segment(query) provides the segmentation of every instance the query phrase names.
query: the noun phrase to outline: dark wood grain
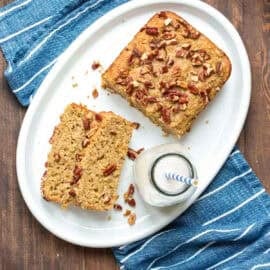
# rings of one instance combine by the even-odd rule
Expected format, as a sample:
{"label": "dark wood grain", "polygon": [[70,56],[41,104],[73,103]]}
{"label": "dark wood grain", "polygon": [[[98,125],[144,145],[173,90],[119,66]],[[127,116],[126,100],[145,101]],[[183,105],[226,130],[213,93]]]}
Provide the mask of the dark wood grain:
{"label": "dark wood grain", "polygon": [[[118,269],[110,249],[96,249],[84,248],[69,244],[55,237],[41,226],[33,217],[28,210],[19,192],[16,176],[15,163],[16,143],[20,127],[25,111],[10,92],[8,85],[3,76],[3,72],[5,68],[5,61],[0,56],[0,176],[1,185],[0,192],[0,226],[1,230],[0,241],[0,269],[93,269],[97,270],[106,269]],[[249,55],[252,68],[252,92],[251,103],[247,120],[238,142],[239,147],[254,170],[265,186],[268,191],[270,191],[270,103],[270,77],[269,68],[270,56],[269,49],[270,39],[269,35],[270,27],[270,2],[261,0],[256,1],[250,0],[233,0],[229,1],[219,0],[207,0],[207,2],[222,12],[235,26],[244,40]],[[0,0],[0,6],[4,5],[10,1]]]}

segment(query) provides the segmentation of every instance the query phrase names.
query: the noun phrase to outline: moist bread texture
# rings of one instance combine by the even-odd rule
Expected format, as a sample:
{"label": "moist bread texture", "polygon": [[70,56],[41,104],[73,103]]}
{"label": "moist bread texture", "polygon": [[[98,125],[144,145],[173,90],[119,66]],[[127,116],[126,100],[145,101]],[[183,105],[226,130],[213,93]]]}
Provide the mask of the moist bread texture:
{"label": "moist bread texture", "polygon": [[63,207],[70,205],[76,205],[85,209],[101,211],[111,209],[118,197],[117,191],[121,169],[128,150],[128,146],[134,126],[132,123],[111,112],[106,112],[96,113],[87,109],[85,106],[79,105],[73,103],[67,106],[60,118],[60,122],[55,128],[52,136],[50,140],[51,147],[46,164],[46,170],[42,178],[41,190],[44,199],[58,203]]}
{"label": "moist bread texture", "polygon": [[227,55],[205,36],[178,15],[169,11],[161,11],[153,16],[141,30],[137,33],[133,39],[121,52],[111,65],[102,75],[102,86],[113,92],[119,94],[127,100],[130,104],[138,109],[159,126],[167,133],[173,134],[179,137],[189,131],[193,121],[214,97],[228,79],[231,72],[231,64]]}

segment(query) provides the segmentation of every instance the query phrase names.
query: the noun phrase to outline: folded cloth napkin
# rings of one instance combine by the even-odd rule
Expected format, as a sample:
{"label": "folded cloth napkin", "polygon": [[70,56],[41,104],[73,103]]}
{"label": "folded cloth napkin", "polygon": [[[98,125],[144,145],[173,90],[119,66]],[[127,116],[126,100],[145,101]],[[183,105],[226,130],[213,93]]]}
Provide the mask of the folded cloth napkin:
{"label": "folded cloth napkin", "polygon": [[[163,230],[143,240],[113,249],[116,258],[122,269],[197,269],[270,269],[270,198],[257,178],[239,151],[235,149],[213,182],[205,192],[194,204],[190,209]],[[18,0],[0,9],[0,46],[8,63],[5,75],[13,92],[23,105],[28,105],[34,93],[59,56],[78,35],[96,19],[114,7],[126,1],[120,0],[90,0],[86,1],[78,0]]]}

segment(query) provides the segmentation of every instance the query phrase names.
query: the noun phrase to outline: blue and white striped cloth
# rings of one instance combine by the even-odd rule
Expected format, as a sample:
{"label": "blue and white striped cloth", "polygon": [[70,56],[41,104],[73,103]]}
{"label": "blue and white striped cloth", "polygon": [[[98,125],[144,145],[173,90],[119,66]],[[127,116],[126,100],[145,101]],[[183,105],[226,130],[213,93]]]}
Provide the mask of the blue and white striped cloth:
{"label": "blue and white striped cloth", "polygon": [[[148,238],[128,245],[113,249],[116,258],[121,268],[126,270],[165,269],[201,270],[208,269],[235,269],[239,270],[252,269],[270,269],[270,198],[257,178],[238,150],[234,150],[221,170],[207,190],[190,209],[163,230]],[[112,8],[127,0],[90,0],[86,1],[78,0],[18,0],[0,9],[0,46],[8,63],[5,75],[12,90],[22,105],[28,105],[34,93],[59,56],[77,36],[95,20]]]}

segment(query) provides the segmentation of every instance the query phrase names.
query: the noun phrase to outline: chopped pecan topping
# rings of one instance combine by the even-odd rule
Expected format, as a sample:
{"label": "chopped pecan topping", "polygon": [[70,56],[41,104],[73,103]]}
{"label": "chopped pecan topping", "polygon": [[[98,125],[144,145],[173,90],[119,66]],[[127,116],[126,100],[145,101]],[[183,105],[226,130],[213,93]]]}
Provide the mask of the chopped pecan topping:
{"label": "chopped pecan topping", "polygon": [[92,66],[92,70],[95,70],[99,68],[100,67],[100,63],[97,61],[95,61],[93,62],[91,68]]}
{"label": "chopped pecan topping", "polygon": [[152,96],[147,96],[149,97],[145,97],[144,100],[146,103],[153,103],[157,102],[157,98]]}
{"label": "chopped pecan topping", "polygon": [[203,82],[204,80],[205,82],[205,72],[203,68],[202,67],[198,73],[198,79]]}
{"label": "chopped pecan topping", "polygon": [[222,69],[222,64],[219,60],[216,64],[216,68],[215,66],[216,72],[218,74],[220,74]]}
{"label": "chopped pecan topping", "polygon": [[151,89],[155,87],[154,86],[152,82],[150,81],[146,81],[145,80],[144,85],[147,89]]}
{"label": "chopped pecan topping", "polygon": [[182,35],[184,38],[188,38],[190,36],[190,32],[188,28],[184,28],[182,34]]}
{"label": "chopped pecan topping", "polygon": [[168,18],[164,20],[164,25],[167,26],[171,24],[172,23],[172,19],[170,18]]}
{"label": "chopped pecan topping", "polygon": [[190,83],[189,83],[187,87],[188,87],[188,88],[192,94],[197,95],[199,94],[199,90],[194,84]]}
{"label": "chopped pecan topping", "polygon": [[164,61],[167,55],[166,51],[164,49],[160,49],[158,52],[158,56],[157,54],[156,59],[159,61]]}
{"label": "chopped pecan topping", "polygon": [[83,125],[83,127],[85,131],[90,130],[90,119],[85,117],[82,119]]}
{"label": "chopped pecan topping", "polygon": [[80,154],[76,153],[75,155],[75,159],[78,163],[79,162],[82,160],[82,156]]}
{"label": "chopped pecan topping", "polygon": [[82,147],[85,148],[90,144],[90,140],[87,138],[85,138],[82,142]]}
{"label": "chopped pecan topping", "polygon": [[119,204],[114,204],[113,208],[118,211],[122,211],[122,206]]}
{"label": "chopped pecan topping", "polygon": [[214,73],[214,69],[212,67],[209,63],[204,63],[203,66],[204,71],[204,75],[205,77],[209,77]]}
{"label": "chopped pecan topping", "polygon": [[139,58],[142,60],[147,60],[148,58],[148,54],[147,53],[143,53],[141,57]]}
{"label": "chopped pecan topping", "polygon": [[137,48],[133,48],[132,52],[131,53],[129,59],[128,57],[128,62],[129,64],[133,64],[136,58],[139,58],[140,59],[142,55],[142,54]]}
{"label": "chopped pecan topping", "polygon": [[136,202],[134,198],[128,198],[126,202],[127,202],[129,206],[134,207],[136,206]]}
{"label": "chopped pecan topping", "polygon": [[73,197],[77,196],[76,195],[76,193],[74,189],[72,189],[69,191],[69,195]]}
{"label": "chopped pecan topping", "polygon": [[102,122],[102,118],[103,119],[101,114],[97,113],[96,115],[95,113],[95,117],[96,121],[100,122],[101,120]]}
{"label": "chopped pecan topping", "polygon": [[199,78],[198,79],[198,75],[191,75],[190,79],[194,82],[198,82]]}
{"label": "chopped pecan topping", "polygon": [[159,32],[158,33],[158,28],[156,27],[148,27],[147,25],[146,30],[146,34],[153,36],[158,36]]}
{"label": "chopped pecan topping", "polygon": [[161,70],[161,74],[167,73],[168,71],[168,67],[166,66],[162,66]]}
{"label": "chopped pecan topping", "polygon": [[188,36],[192,39],[198,39],[200,35],[200,33],[194,29],[192,27],[192,31],[190,31],[190,36]]}
{"label": "chopped pecan topping", "polygon": [[138,89],[135,93],[135,97],[138,102],[143,101],[144,97],[147,96],[147,91],[144,89]]}
{"label": "chopped pecan topping", "polygon": [[172,40],[168,40],[166,41],[166,45],[177,45],[178,43],[179,42],[175,39],[170,39]]}
{"label": "chopped pecan topping", "polygon": [[171,122],[170,115],[170,109],[166,108],[162,108],[161,111],[161,115],[162,119],[165,123],[169,123]]}
{"label": "chopped pecan topping", "polygon": [[54,156],[54,161],[58,163],[61,159],[61,157],[59,153],[54,153],[53,158]]}
{"label": "chopped pecan topping", "polygon": [[158,15],[159,18],[167,19],[168,18],[166,12],[165,11],[161,11]]}
{"label": "chopped pecan topping", "polygon": [[182,48],[186,50],[189,50],[191,48],[191,44],[187,43],[185,43],[181,45]]}
{"label": "chopped pecan topping", "polygon": [[104,169],[103,174],[104,176],[108,176],[112,174],[117,168],[116,164],[112,164],[110,165],[109,165]]}
{"label": "chopped pecan topping", "polygon": [[136,221],[136,214],[135,213],[131,213],[128,218],[128,224],[130,225],[134,225]]}
{"label": "chopped pecan topping", "polygon": [[140,125],[139,123],[135,122],[133,122],[132,125],[133,125],[135,129],[139,129]]}
{"label": "chopped pecan topping", "polygon": [[129,216],[131,213],[131,211],[127,209],[123,215],[125,216]]}
{"label": "chopped pecan topping", "polygon": [[171,32],[165,32],[162,36],[163,39],[166,40],[170,40],[175,39],[176,35],[175,33]]}
{"label": "chopped pecan topping", "polygon": [[178,58],[186,58],[188,56],[189,52],[190,51],[180,48],[182,49],[177,49],[176,51],[176,55],[174,55]]}
{"label": "chopped pecan topping", "polygon": [[92,91],[92,95],[95,100],[97,98],[99,94],[96,88]]}
{"label": "chopped pecan topping", "polygon": [[179,97],[179,101],[178,99],[179,104],[187,104],[188,102],[188,97],[186,96],[183,96]]}
{"label": "chopped pecan topping", "polygon": [[172,74],[176,76],[176,75],[180,76],[181,74],[181,68],[178,66],[174,66],[172,69]]}
{"label": "chopped pecan topping", "polygon": [[168,57],[166,64],[169,66],[173,66],[174,64],[174,59],[172,57]]}

